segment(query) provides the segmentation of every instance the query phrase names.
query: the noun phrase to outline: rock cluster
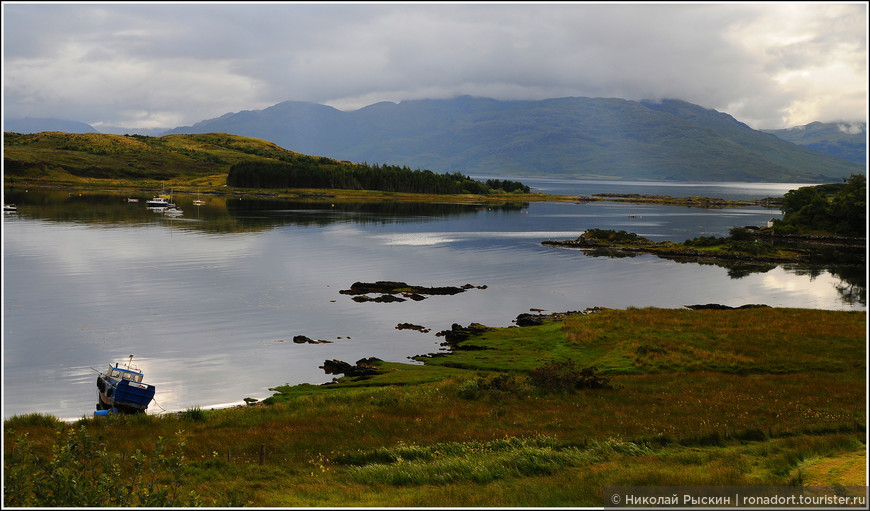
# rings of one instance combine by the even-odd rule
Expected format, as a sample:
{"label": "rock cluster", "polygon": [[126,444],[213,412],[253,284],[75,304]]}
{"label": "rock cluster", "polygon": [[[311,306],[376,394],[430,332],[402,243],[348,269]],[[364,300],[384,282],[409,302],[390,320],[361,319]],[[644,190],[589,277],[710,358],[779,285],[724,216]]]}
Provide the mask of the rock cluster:
{"label": "rock cluster", "polygon": [[[339,291],[340,294],[353,295],[353,300],[359,302],[401,302],[411,299],[417,301],[426,299],[427,295],[453,295],[474,288],[486,290],[487,286],[475,286],[471,284],[466,284],[460,287],[451,286],[435,287],[414,286],[404,282],[386,281],[379,281],[372,283],[355,282],[349,289]],[[369,297],[368,294],[380,294],[376,297]]]}
{"label": "rock cluster", "polygon": [[352,365],[346,362],[334,359],[325,361],[323,365],[318,367],[324,370],[328,374],[336,374],[354,377],[369,377],[380,372],[373,364],[382,360],[372,357],[357,360],[356,365]]}

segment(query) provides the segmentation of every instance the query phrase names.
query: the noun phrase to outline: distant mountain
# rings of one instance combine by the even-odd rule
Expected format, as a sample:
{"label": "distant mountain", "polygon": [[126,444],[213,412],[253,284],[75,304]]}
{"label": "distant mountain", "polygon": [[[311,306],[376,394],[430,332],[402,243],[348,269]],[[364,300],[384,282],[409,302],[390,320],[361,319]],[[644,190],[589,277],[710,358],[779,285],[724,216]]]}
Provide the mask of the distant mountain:
{"label": "distant mountain", "polygon": [[186,127],[177,128],[166,133],[228,133],[268,140],[293,151],[350,161],[395,164],[441,172],[461,172],[472,175],[523,176],[560,175],[592,178],[707,181],[831,182],[864,170],[864,166],[820,153],[746,126],[727,114],[678,100],[650,101],[576,97],[529,101],[504,101],[464,96],[447,100],[421,100],[378,103],[349,113],[319,104],[287,101],[263,110],[232,113]]}
{"label": "distant mountain", "polygon": [[26,134],[50,131],[56,132],[77,133],[96,133],[99,131],[87,124],[81,122],[50,118],[19,118],[17,119],[4,119],[4,132],[10,132]]}
{"label": "distant mountain", "polygon": [[157,137],[164,135],[169,130],[166,128],[129,128],[113,126],[107,126],[101,125],[99,131],[101,133],[107,134],[128,135],[139,135]]}
{"label": "distant mountain", "polygon": [[866,165],[867,159],[867,138],[866,123],[828,123],[814,122],[806,125],[777,130],[762,130],[787,141],[858,164]]}

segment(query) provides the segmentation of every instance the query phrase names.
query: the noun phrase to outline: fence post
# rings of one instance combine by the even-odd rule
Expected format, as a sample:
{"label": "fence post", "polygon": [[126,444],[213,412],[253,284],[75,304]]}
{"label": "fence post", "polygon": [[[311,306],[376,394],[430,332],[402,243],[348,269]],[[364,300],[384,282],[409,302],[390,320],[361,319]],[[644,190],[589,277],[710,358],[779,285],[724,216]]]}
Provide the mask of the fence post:
{"label": "fence post", "polygon": [[260,448],[259,463],[261,465],[263,465],[265,460],[265,444],[261,444]]}
{"label": "fence post", "polygon": [[231,452],[228,448],[227,459],[228,464],[231,460]]}

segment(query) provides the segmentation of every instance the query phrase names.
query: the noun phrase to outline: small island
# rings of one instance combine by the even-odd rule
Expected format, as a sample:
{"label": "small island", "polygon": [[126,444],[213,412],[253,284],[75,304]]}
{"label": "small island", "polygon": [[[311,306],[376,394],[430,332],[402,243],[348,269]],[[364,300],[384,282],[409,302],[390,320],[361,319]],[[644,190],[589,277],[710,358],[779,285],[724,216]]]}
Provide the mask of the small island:
{"label": "small island", "polygon": [[547,246],[581,249],[592,254],[618,257],[640,253],[654,254],[662,258],[698,261],[749,263],[829,263],[866,265],[866,215],[865,210],[866,178],[862,175],[853,175],[843,183],[798,188],[786,193],[781,202],[784,218],[764,227],[751,226],[733,227],[726,237],[703,236],[681,242],[665,241],[659,242],[622,230],[589,229],[574,240],[546,240],[541,243]]}

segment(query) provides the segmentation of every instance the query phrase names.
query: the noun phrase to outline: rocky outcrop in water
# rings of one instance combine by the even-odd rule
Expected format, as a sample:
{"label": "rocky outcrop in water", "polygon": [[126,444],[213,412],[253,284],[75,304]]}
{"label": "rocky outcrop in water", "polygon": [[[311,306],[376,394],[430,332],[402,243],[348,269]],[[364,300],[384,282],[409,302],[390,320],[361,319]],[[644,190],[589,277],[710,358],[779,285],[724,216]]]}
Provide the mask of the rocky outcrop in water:
{"label": "rocky outcrop in water", "polygon": [[414,330],[418,331],[422,333],[427,333],[431,331],[431,329],[422,326],[409,323],[401,323],[394,327],[398,330]]}
{"label": "rocky outcrop in water", "polygon": [[[468,284],[458,287],[453,286],[429,287],[410,285],[404,282],[388,281],[378,281],[373,283],[355,282],[349,289],[339,290],[339,294],[353,295],[353,300],[359,302],[401,302],[411,299],[417,301],[426,299],[427,295],[454,295],[470,289],[487,289],[486,285],[480,286]],[[380,294],[376,297],[369,297],[368,294]]]}
{"label": "rocky outcrop in water", "polygon": [[331,343],[331,341],[321,340],[314,340],[303,335],[297,335],[293,337],[293,342],[297,344],[316,344]]}

